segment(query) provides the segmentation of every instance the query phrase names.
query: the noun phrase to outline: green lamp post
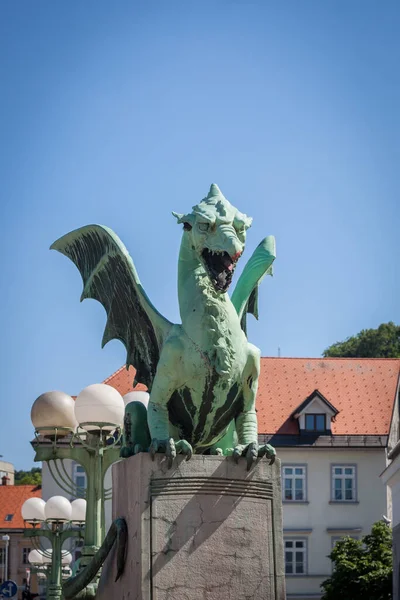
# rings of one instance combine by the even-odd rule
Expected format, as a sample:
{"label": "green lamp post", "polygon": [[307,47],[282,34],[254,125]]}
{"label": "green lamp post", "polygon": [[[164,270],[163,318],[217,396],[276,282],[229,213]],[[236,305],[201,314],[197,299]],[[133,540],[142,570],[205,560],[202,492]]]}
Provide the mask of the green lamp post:
{"label": "green lamp post", "polygon": [[[75,500],[72,504],[63,496],[53,496],[46,502],[39,498],[30,498],[23,505],[21,511],[24,522],[33,525],[33,529],[25,529],[24,533],[25,537],[31,538],[36,551],[42,555],[42,565],[49,565],[49,570],[47,592],[47,597],[52,600],[58,600],[62,598],[62,569],[73,560],[70,553],[62,549],[66,540],[73,537],[82,537],[86,508],[86,502],[82,500]],[[44,548],[40,538],[45,538],[50,542],[51,548]]]}
{"label": "green lamp post", "polygon": [[[122,396],[112,387],[105,384],[93,384],[84,389],[75,400],[63,392],[50,392],[42,394],[32,405],[31,417],[35,430],[36,439],[32,443],[36,453],[34,460],[46,462],[53,477],[61,489],[70,496],[85,498],[87,502],[85,531],[81,559],[81,567],[88,565],[104,540],[106,534],[104,504],[106,500],[111,498],[111,489],[106,490],[104,486],[104,477],[110,466],[119,459],[120,444],[125,405]],[[64,463],[65,459],[71,459],[83,467],[86,473],[87,482],[86,489],[77,487]]]}
{"label": "green lamp post", "polygon": [[[39,581],[42,580],[41,586],[44,580],[50,580],[51,573],[52,549],[40,550],[36,548],[30,551],[28,557],[29,569],[27,569],[27,573],[29,573],[27,580],[26,588],[29,592],[32,584],[32,577],[34,574],[37,578],[39,588]],[[67,551],[62,551],[62,579],[69,577],[72,573],[70,566],[72,562],[73,558],[71,553]]]}

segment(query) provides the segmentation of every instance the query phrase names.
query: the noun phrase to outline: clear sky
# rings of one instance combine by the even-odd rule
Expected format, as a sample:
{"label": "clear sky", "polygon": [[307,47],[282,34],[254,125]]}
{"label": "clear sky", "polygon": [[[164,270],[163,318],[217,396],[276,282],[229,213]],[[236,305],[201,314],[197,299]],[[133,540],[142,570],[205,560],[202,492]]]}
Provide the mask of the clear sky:
{"label": "clear sky", "polygon": [[230,0],[134,1],[130,0],[38,1],[3,0],[0,4],[0,108],[1,130],[0,164],[1,280],[1,454],[19,468],[32,467],[30,406],[39,394],[56,388],[75,395],[86,385],[102,381],[125,362],[124,348],[116,340],[100,350],[106,313],[94,300],[80,304],[81,282],[79,273],[67,259],[47,248],[62,234],[88,223],[102,223],[114,229],[129,249],[146,290],[156,307],[171,320],[179,321],[176,287],[177,258],[181,232],[170,211],[186,212],[205,195],[214,181],[232,203],[255,219],[248,233],[247,257],[266,234],[276,235],[278,253],[274,277],[264,280],[260,295],[260,320],[249,327],[249,338],[267,355],[298,356],[320,356],[326,345],[388,320],[400,321],[399,234],[400,96],[400,5],[398,1],[342,0]]}

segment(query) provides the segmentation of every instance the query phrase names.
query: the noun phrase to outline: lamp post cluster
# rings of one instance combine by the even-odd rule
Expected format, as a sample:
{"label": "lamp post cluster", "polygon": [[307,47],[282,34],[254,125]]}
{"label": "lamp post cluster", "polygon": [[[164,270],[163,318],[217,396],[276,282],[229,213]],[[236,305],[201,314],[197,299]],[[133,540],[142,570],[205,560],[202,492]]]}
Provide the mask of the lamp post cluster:
{"label": "lamp post cluster", "polygon": [[[23,505],[21,511],[24,522],[32,525],[33,529],[25,529],[24,535],[32,539],[34,549],[30,554],[28,560],[33,563],[37,568],[49,566],[48,587],[48,598],[56,600],[61,599],[62,570],[64,566],[68,566],[72,561],[72,556],[69,552],[62,549],[64,542],[70,537],[82,537],[86,511],[86,500],[78,499],[70,503],[67,498],[60,496],[53,496],[47,502],[37,497],[28,499]],[[52,548],[46,548],[42,543],[41,538],[47,539]]]}
{"label": "lamp post cluster", "polygon": [[[75,400],[70,396],[60,391],[47,392],[38,397],[32,406],[31,417],[35,430],[35,439],[32,443],[36,453],[34,460],[46,462],[53,478],[61,489],[70,497],[78,498],[72,504],[71,512],[81,502],[85,500],[85,528],[80,531],[84,541],[81,551],[80,568],[88,566],[104,540],[106,534],[104,503],[111,498],[111,489],[105,489],[104,482],[105,475],[110,466],[120,458],[120,449],[122,437],[125,405],[133,401],[147,404],[149,395],[145,392],[130,392],[123,398],[115,388],[105,384],[93,384],[82,390]],[[59,546],[75,530],[70,528],[64,529],[64,525],[76,522],[75,517],[67,518],[69,514],[65,504],[65,518],[50,521],[51,508],[47,506],[51,499],[46,504],[47,514],[43,515],[43,510],[38,522],[46,523],[46,529],[40,529],[40,535],[47,531],[46,537],[53,540],[53,554],[47,552],[46,560],[51,560],[51,598],[60,598],[61,572],[59,567],[61,563]],[[77,486],[64,462],[69,459],[74,461],[84,468],[86,475],[86,489]],[[97,577],[91,582],[92,589],[88,597],[94,597],[98,581]],[[26,536],[34,538],[37,530],[26,529]],[[34,524],[33,512],[25,520]],[[54,533],[59,534],[54,538],[49,538]]]}
{"label": "lamp post cluster", "polygon": [[[49,574],[49,569],[51,569],[53,554],[52,548],[44,550],[39,550],[35,549],[31,550],[28,556],[28,561],[31,566],[30,568],[31,572],[42,578],[49,578],[50,581],[51,570]],[[70,571],[69,567],[73,560],[72,554],[68,551],[62,551],[61,556],[62,576],[69,575]]]}

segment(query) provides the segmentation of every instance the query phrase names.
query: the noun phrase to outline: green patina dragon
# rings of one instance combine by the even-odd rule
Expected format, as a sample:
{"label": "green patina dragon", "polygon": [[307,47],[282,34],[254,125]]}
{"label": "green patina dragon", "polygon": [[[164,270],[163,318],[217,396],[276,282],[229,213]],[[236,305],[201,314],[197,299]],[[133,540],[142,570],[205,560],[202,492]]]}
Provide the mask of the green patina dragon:
{"label": "green patina dragon", "polygon": [[178,289],[181,325],[171,323],[155,309],[143,289],[133,263],[125,247],[116,235],[107,226],[91,225],[75,230],[56,241],[52,247],[69,257],[80,271],[84,286],[81,299],[94,298],[103,304],[108,316],[103,339],[103,346],[112,339],[120,339],[127,349],[127,366],[132,365],[136,370],[135,382],[145,383],[151,393],[148,411],[134,402],[127,405],[124,457],[139,451],[165,452],[171,464],[178,451],[190,458],[193,452],[232,455],[237,460],[242,456],[246,456],[248,469],[260,455],[275,460],[275,451],[269,444],[259,447],[255,404],[260,366],[260,351],[246,340],[246,314],[250,313],[257,317],[258,285],[265,274],[272,274],[272,264],[275,258],[275,242],[272,236],[265,238],[256,249],[243,270],[231,298],[227,294],[237,262],[244,250],[247,229],[251,226],[251,219],[234,208],[222,194],[217,185],[213,184],[207,196],[186,215],[173,213],[184,229],[179,257],[178,274]]}

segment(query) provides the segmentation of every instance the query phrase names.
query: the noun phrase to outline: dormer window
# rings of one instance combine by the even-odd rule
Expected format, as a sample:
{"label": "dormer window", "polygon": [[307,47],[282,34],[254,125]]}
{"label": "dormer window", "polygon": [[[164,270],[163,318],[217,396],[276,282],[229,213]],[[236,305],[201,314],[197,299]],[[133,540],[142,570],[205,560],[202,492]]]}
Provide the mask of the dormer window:
{"label": "dormer window", "polygon": [[305,430],[312,432],[322,432],[326,430],[326,414],[305,414]]}
{"label": "dormer window", "polygon": [[326,435],[331,433],[331,422],[334,421],[339,411],[316,389],[302,402],[292,414],[292,417],[297,420],[300,434],[303,433],[318,435]]}

